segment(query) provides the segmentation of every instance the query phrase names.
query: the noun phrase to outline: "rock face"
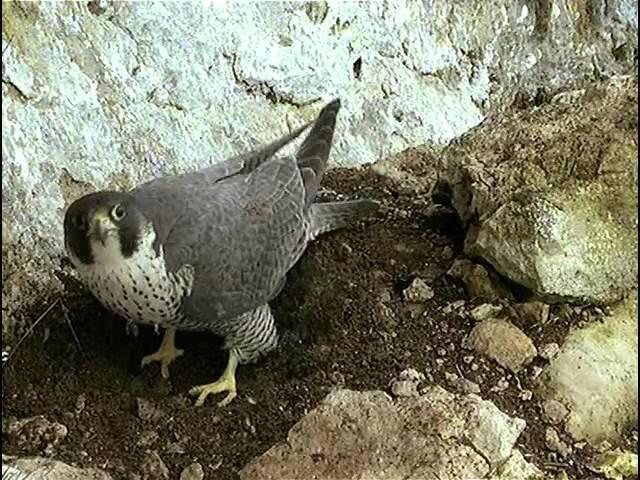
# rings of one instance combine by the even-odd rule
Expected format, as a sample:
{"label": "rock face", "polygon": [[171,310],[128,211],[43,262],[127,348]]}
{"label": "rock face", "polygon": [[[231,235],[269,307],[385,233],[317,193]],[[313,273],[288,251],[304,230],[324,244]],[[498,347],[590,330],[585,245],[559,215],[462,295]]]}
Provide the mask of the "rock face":
{"label": "rock face", "polygon": [[356,392],[348,390],[335,391],[326,398],[320,406],[306,416],[291,429],[286,443],[277,445],[245,467],[240,473],[241,480],[296,479],[354,479],[375,478],[380,480],[401,478],[405,479],[437,478],[441,479],[482,478],[509,459],[515,442],[525,426],[524,420],[508,417],[492,403],[472,394],[464,396],[454,395],[439,387],[428,387],[419,397],[401,398],[394,401],[383,392]]}
{"label": "rock face", "polygon": [[623,78],[599,86],[558,96],[540,108],[497,117],[465,135],[442,153],[446,167],[445,180],[452,188],[451,202],[470,228],[464,249],[469,256],[479,256],[490,262],[500,273],[550,300],[564,299],[595,303],[613,303],[621,299],[628,290],[637,286],[637,144],[638,128],[637,105],[637,79]]}
{"label": "rock face", "polygon": [[570,333],[560,351],[541,376],[541,392],[546,398],[559,401],[570,409],[565,428],[577,440],[584,439],[596,444],[604,440],[617,441],[626,429],[638,423],[638,368],[637,291],[619,305],[600,323],[595,323]]}
{"label": "rock face", "polygon": [[637,4],[628,0],[611,1],[601,9],[577,0],[524,4],[504,0],[483,4],[454,2],[414,2],[405,0],[393,3],[323,2],[194,2],[9,2],[3,11],[2,147],[3,195],[3,307],[6,331],[15,320],[14,311],[28,299],[33,301],[56,285],[53,274],[62,252],[61,215],[66,204],[79,195],[96,188],[125,188],[156,175],[186,171],[214,163],[237,151],[268,140],[313,117],[318,110],[317,99],[340,95],[345,109],[339,118],[334,161],[345,166],[378,160],[408,147],[428,142],[444,144],[479,123],[487,113],[510,104],[518,92],[533,96],[542,87],[557,88],[572,80],[632,71],[637,50]]}
{"label": "rock face", "polygon": [[35,480],[112,480],[112,476],[101,470],[92,468],[82,469],[73,467],[64,463],[50,459],[38,457],[18,459],[3,455],[2,460],[2,470],[3,478],[20,480],[24,479]]}

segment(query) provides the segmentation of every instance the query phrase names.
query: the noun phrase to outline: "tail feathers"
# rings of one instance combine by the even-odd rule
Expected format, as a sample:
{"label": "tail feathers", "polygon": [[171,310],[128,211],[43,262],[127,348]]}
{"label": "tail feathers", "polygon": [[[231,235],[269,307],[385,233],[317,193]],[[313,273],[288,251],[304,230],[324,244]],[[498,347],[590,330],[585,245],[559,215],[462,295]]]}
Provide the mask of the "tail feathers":
{"label": "tail feathers", "polygon": [[247,174],[252,172],[267,160],[275,155],[280,150],[293,141],[312,125],[311,122],[302,126],[274,141],[268,144],[262,146],[255,150],[239,156],[243,163],[243,167],[241,173]]}
{"label": "tail feathers", "polygon": [[321,203],[312,204],[310,208],[311,226],[311,235],[313,239],[321,234],[352,225],[359,219],[367,216],[379,210],[380,204],[374,200],[364,199],[359,200]]}
{"label": "tail feathers", "polygon": [[324,107],[320,112],[309,133],[296,153],[296,157],[297,163],[303,175],[307,196],[308,202],[312,201],[319,187],[322,176],[327,167],[328,160],[332,144],[337,115],[341,105],[339,99],[335,99]]}

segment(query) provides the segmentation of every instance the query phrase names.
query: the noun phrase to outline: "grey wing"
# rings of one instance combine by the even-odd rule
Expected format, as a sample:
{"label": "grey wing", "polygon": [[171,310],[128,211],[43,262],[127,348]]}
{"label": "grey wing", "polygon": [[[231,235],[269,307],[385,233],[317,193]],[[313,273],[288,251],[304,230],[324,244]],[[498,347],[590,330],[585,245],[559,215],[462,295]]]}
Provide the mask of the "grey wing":
{"label": "grey wing", "polygon": [[195,172],[179,175],[159,178],[140,185],[130,192],[138,202],[147,218],[152,220],[160,242],[164,241],[175,226],[176,221],[182,213],[189,210],[193,202],[198,200],[202,192],[210,190],[216,184],[236,175],[246,175],[251,173],[280,150],[301,135],[312,123],[308,123],[268,144],[263,145],[254,150],[232,157],[220,163]]}
{"label": "grey wing", "polygon": [[328,160],[337,113],[340,107],[338,99],[323,108],[307,137],[294,157],[273,158],[275,153],[302,133],[309,125],[304,126],[274,142],[248,154],[235,157],[222,164],[194,174],[156,180],[131,192],[143,203],[145,215],[153,221],[170,271],[175,271],[186,263],[195,267],[195,278],[191,294],[184,302],[185,313],[203,324],[234,317],[259,306],[272,299],[282,287],[285,275],[301,256],[309,239],[308,208],[313,199]]}
{"label": "grey wing", "polygon": [[178,224],[163,246],[167,262],[175,266],[187,263],[195,267],[195,276],[191,295],[185,299],[183,307],[186,315],[198,322],[215,324],[216,321],[234,317],[270,301],[282,286],[283,278],[303,253],[308,237],[308,225],[305,206],[305,187],[295,158],[285,157],[271,160],[261,165],[252,175],[233,177],[221,183],[214,196],[200,199],[207,211],[197,206]]}

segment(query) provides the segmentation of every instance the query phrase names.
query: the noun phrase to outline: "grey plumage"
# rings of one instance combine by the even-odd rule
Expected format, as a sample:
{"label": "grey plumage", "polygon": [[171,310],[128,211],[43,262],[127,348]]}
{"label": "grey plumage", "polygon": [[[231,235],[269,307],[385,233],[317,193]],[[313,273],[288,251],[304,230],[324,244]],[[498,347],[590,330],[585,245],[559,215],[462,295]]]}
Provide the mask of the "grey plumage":
{"label": "grey plumage", "polygon": [[[321,234],[351,224],[355,220],[376,210],[378,204],[367,199],[348,202],[313,203],[327,165],[340,101],[335,100],[323,108],[316,121],[252,152],[234,157],[222,163],[194,173],[157,179],[139,186],[128,194],[126,208],[142,217],[134,242],[138,249],[130,258],[137,258],[146,242],[152,241],[145,254],[161,258],[167,274],[164,288],[172,292],[171,304],[179,297],[179,306],[169,318],[160,319],[161,326],[182,329],[207,329],[225,337],[227,347],[240,363],[252,361],[277,346],[277,336],[274,321],[268,304],[282,289],[288,272],[300,258],[310,241]],[[82,272],[91,271],[90,287],[98,298],[105,297],[103,289],[107,275],[94,264],[99,245],[94,242],[91,247],[94,263],[86,263],[72,254],[84,248],[83,238],[94,238],[74,230],[74,219],[88,209],[81,199],[69,208],[65,222],[66,243],[72,258]],[[310,131],[293,156],[278,156],[279,151],[310,127]],[[135,260],[143,277],[148,261]],[[120,245],[132,240],[120,233]],[[145,228],[151,228],[152,236],[144,236]],[[114,302],[106,302],[111,309]]]}

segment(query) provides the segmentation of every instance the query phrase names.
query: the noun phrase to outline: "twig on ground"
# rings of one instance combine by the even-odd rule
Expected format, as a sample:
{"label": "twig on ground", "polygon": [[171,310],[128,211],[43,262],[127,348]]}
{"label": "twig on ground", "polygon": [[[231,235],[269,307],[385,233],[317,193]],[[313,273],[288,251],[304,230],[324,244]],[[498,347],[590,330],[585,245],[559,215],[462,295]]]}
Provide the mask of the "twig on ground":
{"label": "twig on ground", "polygon": [[11,351],[8,356],[5,363],[3,364],[8,365],[10,360],[16,353],[21,345],[28,337],[39,323],[46,318],[46,317],[53,309],[57,305],[61,302],[60,297],[50,304],[40,316],[36,320],[29,328],[25,334],[21,338],[16,345]]}
{"label": "twig on ground", "polygon": [[62,307],[66,325],[68,326],[77,345],[79,352],[84,355],[84,353],[81,344],[73,326],[72,321],[69,315],[69,310],[65,303],[62,301]]}

